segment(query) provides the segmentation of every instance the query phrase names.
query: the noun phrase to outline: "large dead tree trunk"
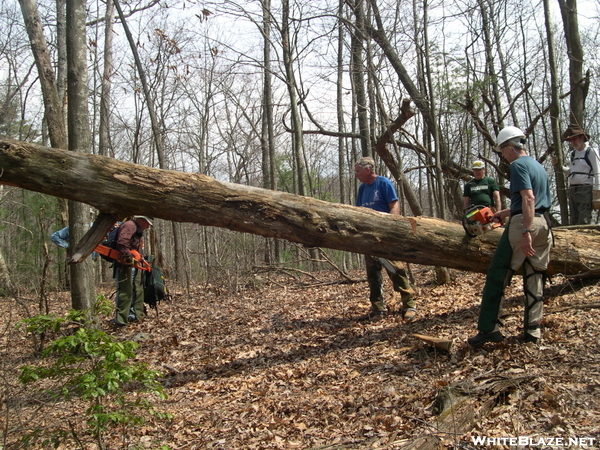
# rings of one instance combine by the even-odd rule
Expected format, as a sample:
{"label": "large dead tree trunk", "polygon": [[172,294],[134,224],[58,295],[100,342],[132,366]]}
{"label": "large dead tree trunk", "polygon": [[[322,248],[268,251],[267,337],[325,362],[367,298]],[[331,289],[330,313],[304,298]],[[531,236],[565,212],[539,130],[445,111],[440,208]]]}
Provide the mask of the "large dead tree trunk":
{"label": "large dead tree trunk", "polygon": [[[461,224],[425,217],[405,217],[379,213],[369,209],[327,202],[297,195],[218,181],[204,175],[156,169],[124,162],[102,156],[52,149],[24,142],[0,140],[0,183],[90,204],[102,212],[102,227],[109,226],[113,216],[142,214],[179,222],[190,222],[287,240],[309,246],[330,248],[372,255],[419,264],[441,266],[476,272],[485,272],[501,233],[497,230],[473,239],[467,238]],[[555,241],[549,273],[571,275],[593,272],[600,267],[600,228],[580,226],[555,229]],[[96,226],[85,239],[91,240],[83,253],[87,253],[103,236]]]}

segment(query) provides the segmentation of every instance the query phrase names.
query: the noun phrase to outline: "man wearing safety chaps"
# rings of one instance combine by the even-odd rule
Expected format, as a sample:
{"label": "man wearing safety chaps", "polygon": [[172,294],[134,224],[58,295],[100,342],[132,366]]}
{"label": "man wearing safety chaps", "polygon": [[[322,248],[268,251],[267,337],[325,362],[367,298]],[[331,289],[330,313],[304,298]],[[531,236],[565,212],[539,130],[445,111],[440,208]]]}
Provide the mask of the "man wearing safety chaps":
{"label": "man wearing safety chaps", "polygon": [[501,313],[504,291],[515,271],[522,267],[525,298],[524,327],[523,341],[538,343],[541,338],[540,324],[543,312],[543,289],[546,270],[549,262],[552,239],[547,213],[551,205],[551,199],[547,173],[540,163],[526,154],[524,133],[516,127],[506,127],[499,132],[497,139],[497,150],[510,164],[510,181],[511,203],[510,208],[494,213],[495,220],[503,221],[510,216],[510,220],[499,242],[487,272],[478,322],[478,334],[468,339],[468,344],[474,346],[489,342],[500,342],[505,338],[499,330],[499,318]]}

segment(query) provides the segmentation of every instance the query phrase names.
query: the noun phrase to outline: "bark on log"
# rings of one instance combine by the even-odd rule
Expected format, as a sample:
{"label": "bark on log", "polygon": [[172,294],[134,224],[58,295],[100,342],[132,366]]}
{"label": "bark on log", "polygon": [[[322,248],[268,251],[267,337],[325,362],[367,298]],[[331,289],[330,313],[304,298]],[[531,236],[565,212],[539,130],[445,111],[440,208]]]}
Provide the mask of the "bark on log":
{"label": "bark on log", "polygon": [[[427,217],[405,217],[379,213],[369,209],[327,202],[307,197],[219,181],[204,175],[150,168],[105,157],[53,149],[19,141],[1,140],[0,145],[0,183],[89,204],[106,214],[118,217],[134,214],[141,214],[178,222],[189,222],[282,239],[310,246],[337,249],[419,264],[441,266],[475,272],[485,272],[502,231],[496,230],[471,239],[466,236],[461,224]],[[585,273],[600,268],[600,229],[596,227],[555,228],[555,245],[549,270],[550,275],[559,273],[570,275]]]}

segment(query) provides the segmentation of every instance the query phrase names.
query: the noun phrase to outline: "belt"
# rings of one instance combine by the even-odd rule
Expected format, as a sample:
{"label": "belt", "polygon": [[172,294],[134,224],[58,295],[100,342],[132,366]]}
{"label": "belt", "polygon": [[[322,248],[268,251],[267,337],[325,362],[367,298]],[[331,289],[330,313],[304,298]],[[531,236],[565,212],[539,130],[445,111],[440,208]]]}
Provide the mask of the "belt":
{"label": "belt", "polygon": [[[544,208],[540,208],[535,210],[535,215],[539,217],[543,215],[544,213],[548,211],[548,210]],[[511,216],[514,216],[522,214],[522,210],[518,210],[513,213],[511,211]]]}

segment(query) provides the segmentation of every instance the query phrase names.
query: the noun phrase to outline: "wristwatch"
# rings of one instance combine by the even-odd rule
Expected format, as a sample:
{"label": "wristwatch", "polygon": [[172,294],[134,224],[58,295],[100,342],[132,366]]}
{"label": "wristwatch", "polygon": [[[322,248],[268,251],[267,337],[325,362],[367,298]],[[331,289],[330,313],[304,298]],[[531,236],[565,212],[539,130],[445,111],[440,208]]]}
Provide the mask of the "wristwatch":
{"label": "wristwatch", "polygon": [[530,229],[523,228],[522,230],[522,234],[531,233],[532,233],[532,230]]}

